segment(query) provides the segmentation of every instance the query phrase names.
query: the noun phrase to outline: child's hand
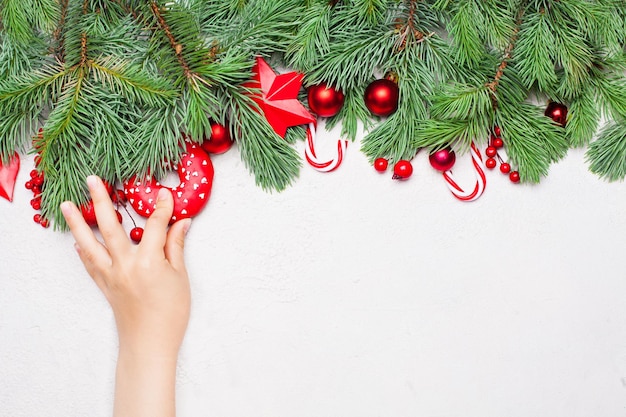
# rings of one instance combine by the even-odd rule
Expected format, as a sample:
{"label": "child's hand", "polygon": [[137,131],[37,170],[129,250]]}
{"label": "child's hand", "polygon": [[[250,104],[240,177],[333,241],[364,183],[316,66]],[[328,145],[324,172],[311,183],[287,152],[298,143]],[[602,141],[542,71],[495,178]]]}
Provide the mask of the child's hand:
{"label": "child's hand", "polygon": [[106,297],[114,312],[120,341],[120,353],[132,356],[138,355],[168,358],[176,358],[188,324],[190,307],[190,292],[183,251],[185,235],[190,225],[190,219],[178,221],[167,230],[173,207],[173,199],[170,191],[162,189],[158,196],[157,207],[147,222],[141,243],[137,245],[133,244],[120,224],[106,189],[99,177],[89,176],[87,180],[104,244],[97,240],[92,230],[85,222],[78,208],[72,202],[66,202],[61,205],[62,212],[76,240],[76,249],[86,269]]}

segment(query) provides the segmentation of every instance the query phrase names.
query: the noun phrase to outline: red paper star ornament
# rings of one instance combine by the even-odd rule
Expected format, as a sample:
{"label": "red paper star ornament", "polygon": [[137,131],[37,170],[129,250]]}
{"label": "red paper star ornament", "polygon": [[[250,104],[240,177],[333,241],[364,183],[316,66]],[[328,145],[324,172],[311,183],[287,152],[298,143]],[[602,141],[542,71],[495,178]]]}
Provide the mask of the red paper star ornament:
{"label": "red paper star ornament", "polygon": [[20,165],[20,158],[18,153],[15,153],[8,163],[3,165],[1,158],[0,161],[0,197],[4,198],[10,201],[12,201],[16,179],[19,171]]}
{"label": "red paper star ornament", "polygon": [[284,138],[288,127],[311,123],[316,121],[314,116],[310,114],[297,98],[300,90],[304,74],[293,72],[277,75],[263,58],[258,57],[253,70],[254,76],[252,81],[245,84],[248,87],[260,90],[260,94],[256,94],[253,98],[262,110],[268,122],[279,136]]}

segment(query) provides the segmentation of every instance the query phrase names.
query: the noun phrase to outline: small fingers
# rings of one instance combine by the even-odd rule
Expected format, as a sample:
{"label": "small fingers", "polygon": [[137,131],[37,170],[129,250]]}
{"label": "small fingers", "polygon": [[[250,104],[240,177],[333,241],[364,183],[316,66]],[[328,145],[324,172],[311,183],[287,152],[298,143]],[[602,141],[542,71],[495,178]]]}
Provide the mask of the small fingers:
{"label": "small fingers", "polygon": [[66,201],[60,207],[63,215],[76,241],[77,251],[87,271],[101,288],[102,288],[99,276],[111,266],[112,262],[110,255],[106,248],[97,240],[92,230],[85,221],[78,208],[72,202]]}
{"label": "small fingers", "polygon": [[165,246],[165,254],[166,258],[175,270],[180,271],[185,271],[184,250],[185,238],[191,224],[191,219],[183,219],[173,224],[168,231]]}
{"label": "small fingers", "polygon": [[94,206],[99,230],[110,253],[114,256],[127,253],[130,246],[130,242],[123,228],[120,224],[118,218],[107,190],[100,178],[96,176],[88,176],[87,182]]}
{"label": "small fingers", "polygon": [[156,208],[146,222],[145,228],[141,242],[140,247],[148,253],[159,252],[163,254],[167,236],[167,230],[172,214],[174,205],[172,193],[168,188],[160,188],[157,198]]}

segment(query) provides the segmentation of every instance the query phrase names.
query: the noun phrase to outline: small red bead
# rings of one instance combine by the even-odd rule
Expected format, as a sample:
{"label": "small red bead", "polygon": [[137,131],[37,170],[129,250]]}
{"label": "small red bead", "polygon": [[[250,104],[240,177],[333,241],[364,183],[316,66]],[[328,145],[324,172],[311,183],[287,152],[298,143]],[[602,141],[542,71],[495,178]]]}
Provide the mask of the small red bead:
{"label": "small red bead", "polygon": [[511,165],[505,162],[500,165],[500,170],[503,174],[507,174],[510,173],[511,169]]}
{"label": "small red bead", "polygon": [[493,158],[488,158],[485,162],[485,166],[490,169],[492,169],[496,167],[497,163],[495,159]]}
{"label": "small red bead", "polygon": [[33,216],[33,219],[35,223],[40,223],[42,218],[41,214],[38,213]]}
{"label": "small red bead", "polygon": [[492,146],[496,148],[502,148],[504,145],[504,143],[502,139],[500,138],[494,138],[492,142]]}
{"label": "small red bead", "polygon": [[511,182],[516,183],[520,182],[520,175],[518,171],[512,171],[509,175]]}
{"label": "small red bead", "polygon": [[140,227],[134,227],[130,232],[130,237],[134,242],[139,243],[141,240],[143,235],[144,229]]}
{"label": "small red bead", "polygon": [[412,175],[413,171],[412,165],[410,161],[404,160],[399,160],[394,166],[394,174],[393,179],[400,180],[408,179]]}
{"label": "small red bead", "polygon": [[485,152],[486,156],[490,158],[494,158],[497,154],[497,150],[496,147],[492,146],[490,146],[486,148]]}
{"label": "small red bead", "polygon": [[27,181],[25,184],[25,188],[31,190],[32,190],[34,185],[32,181]]}
{"label": "small red bead", "polygon": [[388,166],[388,160],[384,158],[377,158],[374,163],[374,167],[376,171],[380,172],[384,172],[387,170]]}
{"label": "small red bead", "polygon": [[496,136],[499,137],[501,136],[501,128],[499,126],[495,126],[493,131]]}

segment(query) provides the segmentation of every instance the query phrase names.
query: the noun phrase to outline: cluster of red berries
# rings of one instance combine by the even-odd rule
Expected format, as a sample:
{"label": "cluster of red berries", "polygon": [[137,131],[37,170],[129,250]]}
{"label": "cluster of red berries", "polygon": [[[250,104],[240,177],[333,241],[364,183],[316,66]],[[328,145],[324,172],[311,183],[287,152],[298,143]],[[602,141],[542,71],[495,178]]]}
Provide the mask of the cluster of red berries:
{"label": "cluster of red berries", "polygon": [[518,171],[512,171],[512,167],[509,163],[504,161],[498,152],[498,149],[504,148],[504,143],[501,137],[501,131],[500,127],[496,126],[491,134],[489,146],[486,148],[485,152],[487,159],[485,162],[485,166],[490,169],[494,169],[500,161],[500,170],[503,174],[508,175],[512,183],[520,183],[520,175]]}
{"label": "cluster of red berries", "polygon": [[[41,208],[42,199],[41,197],[43,190],[45,181],[44,180],[44,173],[34,168],[30,173],[30,179],[25,184],[26,189],[33,191],[33,197],[30,202],[32,208],[38,212]],[[45,228],[49,227],[50,223],[48,219],[44,217],[39,212],[33,216],[34,222],[39,224]],[[40,158],[38,154],[34,162],[38,165]]]}
{"label": "cluster of red berries", "polygon": [[[413,167],[410,161],[406,160],[400,160],[394,164],[393,172],[394,170],[393,180],[406,180],[412,175],[413,171]],[[381,173],[385,172],[388,168],[389,163],[387,159],[383,158],[377,158],[374,163],[375,170]]]}

